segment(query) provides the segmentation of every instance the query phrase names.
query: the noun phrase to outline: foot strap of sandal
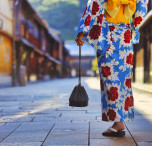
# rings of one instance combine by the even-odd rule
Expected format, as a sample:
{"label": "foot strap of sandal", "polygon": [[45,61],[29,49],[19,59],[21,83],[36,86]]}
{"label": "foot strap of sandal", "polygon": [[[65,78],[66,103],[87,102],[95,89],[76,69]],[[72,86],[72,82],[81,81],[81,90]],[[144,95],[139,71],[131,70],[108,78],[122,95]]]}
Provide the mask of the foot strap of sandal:
{"label": "foot strap of sandal", "polygon": [[114,132],[119,132],[117,130],[111,127],[108,128],[108,129]]}

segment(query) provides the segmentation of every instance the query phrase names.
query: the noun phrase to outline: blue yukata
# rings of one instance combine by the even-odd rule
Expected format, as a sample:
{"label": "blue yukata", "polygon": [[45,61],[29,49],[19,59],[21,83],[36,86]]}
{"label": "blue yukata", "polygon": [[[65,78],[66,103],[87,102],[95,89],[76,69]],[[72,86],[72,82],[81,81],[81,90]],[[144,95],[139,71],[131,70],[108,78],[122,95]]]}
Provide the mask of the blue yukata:
{"label": "blue yukata", "polygon": [[139,43],[140,35],[139,31],[139,26],[142,21],[146,15],[148,6],[148,0],[136,0],[136,8],[134,20],[129,23],[117,23],[107,22],[106,18],[104,14],[105,6],[105,0],[88,0],[88,2],[82,17],[78,26],[77,33],[83,32],[83,36],[86,41],[96,50],[98,65],[99,72],[100,76],[101,98],[102,121],[112,121],[114,122],[132,120],[134,119],[134,101],[131,84],[132,75],[133,67],[133,44]]}

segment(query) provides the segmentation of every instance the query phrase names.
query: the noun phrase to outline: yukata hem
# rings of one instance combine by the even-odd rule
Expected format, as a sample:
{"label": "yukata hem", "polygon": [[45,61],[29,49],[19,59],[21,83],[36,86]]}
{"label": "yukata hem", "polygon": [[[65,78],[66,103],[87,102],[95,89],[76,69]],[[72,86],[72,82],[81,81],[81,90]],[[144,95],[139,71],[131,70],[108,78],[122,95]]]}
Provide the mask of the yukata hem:
{"label": "yukata hem", "polygon": [[128,121],[132,121],[136,118],[126,118],[123,120],[112,120],[114,121],[110,120],[106,121],[107,120],[103,120],[101,121],[110,122],[121,122]]}

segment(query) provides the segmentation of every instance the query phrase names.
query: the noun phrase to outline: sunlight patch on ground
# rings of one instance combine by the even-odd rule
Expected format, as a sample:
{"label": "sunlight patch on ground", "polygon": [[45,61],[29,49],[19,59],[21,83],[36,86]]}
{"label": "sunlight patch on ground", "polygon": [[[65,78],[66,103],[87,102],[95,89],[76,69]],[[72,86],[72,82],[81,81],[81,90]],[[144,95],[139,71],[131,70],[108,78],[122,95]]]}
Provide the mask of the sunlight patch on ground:
{"label": "sunlight patch on ground", "polygon": [[142,115],[143,113],[142,117],[143,115],[147,120],[152,121],[152,112],[151,114],[152,108],[152,99],[149,95],[148,97],[148,94],[142,93],[140,93],[133,91],[134,103],[135,109],[138,110]]}
{"label": "sunlight patch on ground", "polygon": [[[33,109],[32,108],[29,115],[28,111],[25,110],[24,112],[18,112],[18,113],[14,115],[10,115],[2,116],[0,119],[1,123],[3,120],[3,119],[8,120],[6,119],[11,119],[11,120],[20,118],[28,116],[32,114],[38,114],[36,113],[41,112],[45,110],[49,110],[49,108],[51,112],[52,109],[64,107],[66,103],[62,102],[58,102],[58,104],[54,104],[53,105],[54,101],[59,97],[55,96],[53,98],[45,100],[43,100],[41,105],[36,107]],[[59,98],[63,98],[64,97],[60,97],[63,95],[61,95],[60,96]],[[65,94],[64,94],[65,97],[67,95]]]}
{"label": "sunlight patch on ground", "polygon": [[90,77],[85,80],[85,81],[89,87],[89,88],[94,89],[100,90],[100,80],[96,77],[97,78],[93,77]]}

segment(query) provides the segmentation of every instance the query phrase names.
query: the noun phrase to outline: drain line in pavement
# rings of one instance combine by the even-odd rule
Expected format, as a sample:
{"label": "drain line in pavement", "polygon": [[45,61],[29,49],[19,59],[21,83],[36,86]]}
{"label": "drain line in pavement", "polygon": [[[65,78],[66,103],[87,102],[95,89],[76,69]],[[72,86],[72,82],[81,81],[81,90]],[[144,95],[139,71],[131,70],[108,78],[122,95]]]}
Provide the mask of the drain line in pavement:
{"label": "drain line in pavement", "polygon": [[[138,145],[135,140],[128,128],[126,124],[125,125],[126,127],[131,136],[134,141],[136,145],[137,146],[138,146]],[[125,123],[125,122],[124,121],[124,123]]]}

